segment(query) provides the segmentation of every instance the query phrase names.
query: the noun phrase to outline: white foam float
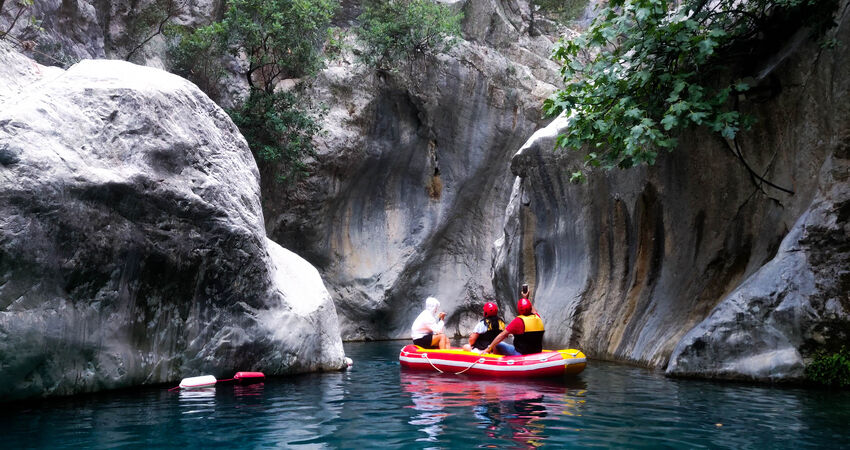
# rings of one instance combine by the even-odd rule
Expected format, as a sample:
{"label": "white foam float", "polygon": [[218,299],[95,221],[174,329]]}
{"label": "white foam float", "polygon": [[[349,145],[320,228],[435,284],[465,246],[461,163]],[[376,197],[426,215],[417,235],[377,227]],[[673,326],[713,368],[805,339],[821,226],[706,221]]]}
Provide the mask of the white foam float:
{"label": "white foam float", "polygon": [[182,389],[201,388],[210,387],[215,385],[217,381],[213,375],[202,375],[204,376],[191,377],[182,379],[178,387]]}

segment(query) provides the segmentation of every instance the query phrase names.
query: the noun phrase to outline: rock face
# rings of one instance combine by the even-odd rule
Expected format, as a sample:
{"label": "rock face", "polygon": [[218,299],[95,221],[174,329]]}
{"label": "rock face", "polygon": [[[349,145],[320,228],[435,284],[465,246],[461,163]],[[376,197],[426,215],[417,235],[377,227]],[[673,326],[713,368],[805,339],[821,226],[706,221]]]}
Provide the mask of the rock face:
{"label": "rock face", "polygon": [[553,90],[557,68],[548,58],[552,41],[544,36],[528,37],[527,2],[473,1],[450,3],[465,13],[464,39],[446,55],[421,59],[395,73],[376,73],[353,63],[355,58],[332,62],[312,87],[316,102],[330,106],[318,155],[311,168],[311,177],[287,193],[270,175],[263,177],[263,201],[269,235],[318,266],[333,294],[340,315],[344,339],[408,338],[410,325],[429,294],[440,298],[452,326],[479,314],[483,298],[492,298],[491,278],[492,242],[496,239],[510,190],[508,163],[513,153],[542,122],[539,104]]}
{"label": "rock face", "polygon": [[3,47],[0,51],[0,331],[0,400],[83,392],[145,384],[177,382],[180,378],[208,373],[221,377],[243,369],[278,374],[342,368],[344,359],[335,309],[318,273],[310,264],[266,238],[260,203],[257,168],[243,138],[225,113],[193,85],[166,72],[117,61],[84,61],[66,70],[45,68]]}
{"label": "rock face", "polygon": [[845,140],[842,148],[837,150],[822,168],[820,190],[810,206],[785,238],[776,257],[765,265],[718,305],[706,319],[686,335],[674,350],[667,371],[668,375],[765,380],[791,380],[804,378],[805,357],[818,347],[837,350],[850,338],[850,215],[850,140]]}
{"label": "rock face", "polygon": [[[196,26],[205,25],[219,18],[223,13],[223,2],[219,0],[121,0],[114,1],[94,0],[65,1],[61,0],[38,0],[26,8],[9,33],[18,40],[31,41],[34,46],[32,56],[42,64],[68,66],[83,59],[95,59],[102,58],[125,59],[129,56],[132,61],[160,68],[164,67],[164,40],[159,28],[160,20],[170,16],[169,23]],[[8,30],[19,10],[18,2],[6,1],[4,9],[0,13],[0,29]],[[33,22],[38,23],[38,28],[32,26]]]}
{"label": "rock face", "polygon": [[552,151],[555,135],[566,123],[561,119],[531,138],[511,162],[517,178],[505,220],[504,233],[497,246],[494,283],[502,297],[510,296],[521,279],[531,282],[535,303],[546,321],[549,346],[576,345],[592,356],[666,368],[669,374],[770,380],[799,378],[806,356],[817,345],[833,345],[848,338],[848,300],[847,148],[850,143],[850,108],[846,101],[850,81],[843,75],[850,67],[846,46],[850,41],[847,9],[842,7],[837,27],[830,32],[842,48],[825,49],[808,39],[790,39],[781,59],[768,62],[749,106],[758,124],[739,138],[748,164],[777,184],[795,190],[793,197],[763,184],[759,189],[722,140],[700,132],[686,133],[673,153],[664,156],[655,167],[611,172],[591,172],[586,185],[569,184],[570,169],[581,163],[575,155]]}

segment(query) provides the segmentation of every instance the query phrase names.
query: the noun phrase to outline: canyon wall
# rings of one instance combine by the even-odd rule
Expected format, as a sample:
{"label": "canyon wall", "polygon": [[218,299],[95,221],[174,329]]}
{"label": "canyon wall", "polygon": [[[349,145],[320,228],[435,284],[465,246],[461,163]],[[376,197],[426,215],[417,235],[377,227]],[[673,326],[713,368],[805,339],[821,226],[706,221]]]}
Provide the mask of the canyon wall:
{"label": "canyon wall", "polygon": [[570,184],[569,173],[580,164],[579,155],[553,150],[555,136],[567,125],[563,118],[533,136],[512,159],[512,171],[517,176],[498,249],[493,282],[501,296],[508,298],[523,279],[531,281],[535,304],[546,320],[548,346],[577,346],[593,357],[631,362],[666,369],[669,374],[767,380],[800,378],[811,349],[847,340],[848,296],[847,153],[850,136],[848,85],[850,26],[844,4],[830,36],[840,44],[830,48],[804,35],[793,36],[778,57],[767,62],[758,85],[744,104],[757,121],[753,129],[738,136],[748,165],[769,180],[794,191],[792,196],[753,179],[720,138],[700,131],[685,132],[676,151],[661,156],[656,166],[620,171],[590,171],[587,184]]}
{"label": "canyon wall", "polygon": [[449,53],[420,59],[395,71],[377,72],[359,65],[354,54],[332,62],[311,88],[314,101],[330,107],[324,122],[325,134],[318,139],[319,153],[311,164],[311,176],[289,191],[273,180],[273,173],[263,174],[263,201],[269,235],[319,267],[334,297],[340,316],[344,339],[407,338],[413,318],[420,312],[428,295],[440,298],[453,332],[466,334],[485,299],[496,298],[490,282],[493,249],[510,191],[509,158],[534,130],[544,124],[539,105],[555,88],[558,67],[549,59],[553,39],[544,35],[529,36],[528,3],[512,1],[450,2],[452,8],[464,12],[463,37]]}

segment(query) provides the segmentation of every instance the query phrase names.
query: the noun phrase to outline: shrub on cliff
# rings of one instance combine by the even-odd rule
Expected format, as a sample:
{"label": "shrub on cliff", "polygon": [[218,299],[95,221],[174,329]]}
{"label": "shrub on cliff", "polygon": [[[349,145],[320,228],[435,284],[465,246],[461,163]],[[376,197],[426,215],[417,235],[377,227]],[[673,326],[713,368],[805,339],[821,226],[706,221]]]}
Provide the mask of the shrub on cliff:
{"label": "shrub on cliff", "polygon": [[328,35],[330,21],[339,4],[337,0],[231,0],[223,21],[227,46],[234,55],[245,54],[249,60],[245,75],[250,86],[270,92],[279,80],[313,74],[322,65],[321,48]]}
{"label": "shrub on cliff", "polygon": [[334,12],[339,4],[337,0],[231,0],[222,20],[194,30],[179,30],[171,32],[172,42],[169,54],[173,71],[195,82],[212,97],[217,97],[224,72],[222,62],[227,53],[247,61],[243,74],[250,86],[249,94],[242,104],[228,111],[247,141],[259,164],[273,164],[279,170],[278,180],[292,181],[304,173],[303,158],[312,153],[312,138],[319,130],[315,112],[304,106],[295,90],[283,92],[276,89],[283,79],[313,75],[323,64],[321,51]]}
{"label": "shrub on cliff", "polygon": [[289,182],[307,174],[303,160],[305,156],[315,154],[311,138],[321,129],[313,113],[298,107],[298,98],[294,93],[281,91],[270,93],[257,89],[251,89],[249,96],[241,106],[227,111],[246,139],[259,163],[271,163],[278,167],[277,180],[284,182]]}
{"label": "shrub on cliff", "polygon": [[536,13],[541,14],[552,20],[565,24],[570,24],[583,14],[588,5],[589,0],[534,0],[531,2],[532,14]]}
{"label": "shrub on cliff", "polygon": [[165,34],[170,38],[170,44],[167,51],[167,58],[170,71],[191,81],[213,99],[219,101],[220,83],[226,73],[222,65],[222,57],[225,51],[225,47],[220,37],[225,33],[221,23],[214,23],[208,26],[193,30],[177,26],[166,29]]}
{"label": "shrub on cliff", "polygon": [[355,31],[359,40],[366,49],[360,57],[365,64],[381,69],[397,68],[401,63],[412,60],[420,55],[446,51],[454,45],[456,36],[460,36],[460,23],[463,17],[462,13],[453,13],[449,7],[437,4],[430,0],[375,0],[367,3],[362,14],[358,18],[361,24]]}
{"label": "shrub on cliff", "polygon": [[806,367],[805,374],[808,379],[818,384],[834,387],[850,387],[850,352],[846,347],[842,347],[840,351],[833,353],[822,351],[815,353],[812,362]]}
{"label": "shrub on cliff", "polygon": [[[805,25],[817,33],[832,25],[832,14],[838,3],[834,0],[691,0],[682,2],[663,0],[610,0],[585,32],[560,42],[555,49],[554,58],[563,64],[561,71],[566,86],[545,101],[544,109],[548,115],[569,114],[567,132],[558,138],[557,147],[584,149],[586,164],[591,167],[626,168],[641,164],[654,164],[659,152],[677,147],[676,132],[691,125],[705,127],[721,136],[755,179],[768,183],[747,165],[735,139],[738,132],[751,126],[752,120],[739,112],[738,104],[754,83],[753,76],[762,60],[779,49],[784,39]],[[573,180],[583,178],[583,170],[573,172]]]}

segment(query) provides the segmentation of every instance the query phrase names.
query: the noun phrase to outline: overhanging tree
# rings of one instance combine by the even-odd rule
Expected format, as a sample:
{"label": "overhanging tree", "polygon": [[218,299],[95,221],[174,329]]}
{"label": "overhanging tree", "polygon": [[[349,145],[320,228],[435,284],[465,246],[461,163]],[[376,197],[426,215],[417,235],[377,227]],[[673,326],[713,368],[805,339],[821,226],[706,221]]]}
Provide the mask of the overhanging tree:
{"label": "overhanging tree", "polygon": [[[684,128],[694,126],[705,127],[721,136],[758,185],[765,183],[786,192],[791,192],[766,180],[747,164],[736,138],[739,132],[751,126],[753,120],[739,111],[739,96],[751,88],[751,63],[774,49],[775,42],[806,25],[816,34],[831,25],[832,14],[837,4],[835,0],[693,0],[684,2],[661,0],[610,0],[585,32],[559,42],[554,51],[554,58],[562,63],[561,73],[566,85],[544,102],[544,111],[549,115],[568,114],[568,130],[557,138],[557,147],[583,150],[588,167],[627,168],[640,164],[654,164],[660,151],[672,151],[677,145],[676,134]],[[584,179],[584,170],[572,172],[572,181]]]}

